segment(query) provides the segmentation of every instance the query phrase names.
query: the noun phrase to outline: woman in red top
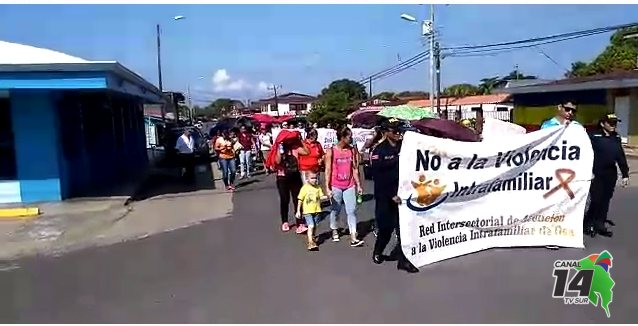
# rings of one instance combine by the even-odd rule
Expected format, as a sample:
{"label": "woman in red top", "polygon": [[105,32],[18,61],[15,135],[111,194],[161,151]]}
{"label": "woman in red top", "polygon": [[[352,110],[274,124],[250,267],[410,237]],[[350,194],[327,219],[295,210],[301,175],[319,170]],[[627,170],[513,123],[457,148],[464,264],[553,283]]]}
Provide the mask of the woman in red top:
{"label": "woman in red top", "polygon": [[319,181],[319,174],[321,170],[324,156],[325,154],[321,144],[317,141],[318,135],[317,130],[313,128],[307,131],[306,138],[304,142],[309,151],[308,155],[299,155],[299,166],[302,178],[304,184],[307,183],[306,177],[306,173],[309,172],[316,173]]}

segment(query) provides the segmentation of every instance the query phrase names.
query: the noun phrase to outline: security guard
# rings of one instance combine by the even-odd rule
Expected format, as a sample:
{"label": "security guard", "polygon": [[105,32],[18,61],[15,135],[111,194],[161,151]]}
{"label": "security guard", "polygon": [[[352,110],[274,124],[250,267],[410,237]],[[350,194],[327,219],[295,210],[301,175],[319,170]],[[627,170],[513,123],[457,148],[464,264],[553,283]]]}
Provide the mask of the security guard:
{"label": "security guard", "polygon": [[399,163],[400,141],[401,137],[398,124],[390,121],[387,121],[382,124],[382,129],[385,135],[385,139],[372,150],[371,157],[371,167],[374,183],[375,209],[375,220],[378,230],[378,234],[375,244],[373,254],[373,262],[380,265],[383,261],[383,257],[382,253],[392,237],[392,232],[396,231],[398,242],[397,247],[399,256],[397,266],[398,269],[407,271],[409,273],[415,273],[420,271],[406,259],[401,249],[399,231],[399,214],[398,205],[402,202],[397,195],[399,184]]}
{"label": "security guard", "polygon": [[[585,232],[593,237],[597,234],[607,237],[611,237],[614,234],[605,227],[610,201],[612,199],[617,180],[617,164],[623,177],[621,183],[624,188],[628,185],[629,177],[629,171],[626,157],[621,142],[621,138],[616,132],[617,123],[621,121],[613,114],[609,114],[600,120],[598,124],[597,129],[590,134],[591,141],[594,153],[593,173],[594,177],[591,183],[590,192],[590,205],[584,220]],[[613,222],[607,220],[608,223],[613,224]]]}

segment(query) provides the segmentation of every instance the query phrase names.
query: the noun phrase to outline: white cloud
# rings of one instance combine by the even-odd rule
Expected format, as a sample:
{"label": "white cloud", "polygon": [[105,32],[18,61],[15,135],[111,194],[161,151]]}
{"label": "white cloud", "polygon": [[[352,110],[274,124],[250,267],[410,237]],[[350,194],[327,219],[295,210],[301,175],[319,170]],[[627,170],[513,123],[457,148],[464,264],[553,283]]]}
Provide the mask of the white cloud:
{"label": "white cloud", "polygon": [[230,77],[225,69],[220,69],[216,71],[213,77],[213,83],[216,85],[222,85],[226,83],[230,80]]}
{"label": "white cloud", "polygon": [[260,81],[257,86],[257,90],[261,92],[267,92],[269,88],[269,84],[265,82],[261,81]]}
{"label": "white cloud", "polygon": [[212,78],[213,86],[213,90],[216,92],[231,92],[250,91],[254,91],[260,93],[266,92],[268,88],[268,83],[261,81],[255,84],[253,84],[243,79],[235,79],[228,73],[226,69],[218,69],[214,74]]}

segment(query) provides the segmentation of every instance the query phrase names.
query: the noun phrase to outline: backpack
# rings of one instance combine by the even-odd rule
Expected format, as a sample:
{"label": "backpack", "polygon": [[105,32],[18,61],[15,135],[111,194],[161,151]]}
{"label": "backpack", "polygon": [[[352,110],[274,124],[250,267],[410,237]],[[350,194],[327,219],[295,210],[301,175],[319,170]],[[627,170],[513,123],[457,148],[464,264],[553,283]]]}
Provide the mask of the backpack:
{"label": "backpack", "polygon": [[286,175],[297,173],[299,172],[299,163],[296,157],[290,153],[284,153],[281,158],[281,164]]}

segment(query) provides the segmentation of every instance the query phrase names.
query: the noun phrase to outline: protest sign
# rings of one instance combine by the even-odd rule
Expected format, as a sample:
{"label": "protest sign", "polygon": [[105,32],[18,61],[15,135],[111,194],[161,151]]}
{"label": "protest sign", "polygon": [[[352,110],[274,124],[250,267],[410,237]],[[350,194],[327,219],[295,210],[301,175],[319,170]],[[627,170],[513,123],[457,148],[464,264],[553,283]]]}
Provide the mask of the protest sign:
{"label": "protest sign", "polygon": [[509,136],[526,134],[526,129],[518,125],[509,122],[487,117],[489,118],[485,118],[482,130],[482,140],[485,141],[499,140],[502,137],[507,137]]}
{"label": "protest sign", "polygon": [[437,138],[410,132],[405,134],[400,155],[400,180],[398,195],[404,200],[400,208],[400,227],[403,253],[416,267],[494,247],[519,247],[552,245],[583,248],[583,216],[592,175],[593,152],[589,138],[583,127],[573,124],[566,127],[554,127],[515,137],[507,137],[489,142],[469,143]]}
{"label": "protest sign", "polygon": [[[337,143],[337,134],[336,130],[327,128],[317,128],[318,136],[318,140],[322,145],[324,149],[330,148]],[[370,136],[374,135],[374,129],[355,128],[351,129],[353,136],[353,141],[356,145],[358,150],[361,151],[366,141]]]}

